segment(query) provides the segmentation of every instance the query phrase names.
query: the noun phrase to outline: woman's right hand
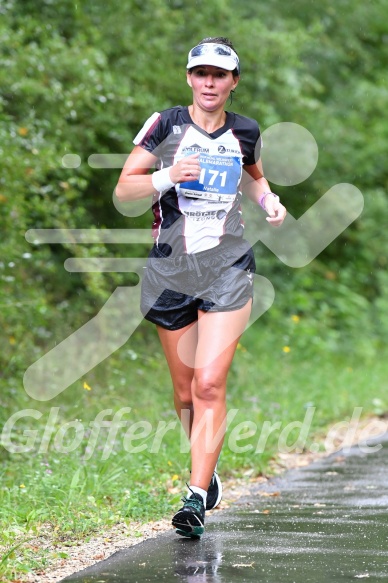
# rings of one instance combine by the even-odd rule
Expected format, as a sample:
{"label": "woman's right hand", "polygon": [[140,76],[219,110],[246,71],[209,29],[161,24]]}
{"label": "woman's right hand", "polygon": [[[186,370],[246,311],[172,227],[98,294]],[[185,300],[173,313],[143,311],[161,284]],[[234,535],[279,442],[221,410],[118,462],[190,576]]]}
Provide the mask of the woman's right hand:
{"label": "woman's right hand", "polygon": [[185,157],[174,165],[170,167],[169,174],[171,179],[175,184],[185,182],[195,181],[199,178],[201,170],[199,159],[199,153],[191,155]]}

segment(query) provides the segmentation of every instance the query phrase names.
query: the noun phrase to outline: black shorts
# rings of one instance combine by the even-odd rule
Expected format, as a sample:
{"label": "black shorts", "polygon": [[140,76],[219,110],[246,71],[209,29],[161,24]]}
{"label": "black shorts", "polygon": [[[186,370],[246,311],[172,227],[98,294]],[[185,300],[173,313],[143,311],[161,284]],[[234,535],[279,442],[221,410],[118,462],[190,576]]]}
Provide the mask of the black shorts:
{"label": "black shorts", "polygon": [[237,239],[233,243],[221,244],[214,248],[193,254],[187,254],[175,257],[166,257],[156,245],[151,250],[142,279],[141,300],[141,310],[144,318],[168,330],[176,330],[186,326],[198,319],[198,310],[223,312],[241,309],[253,296],[253,277],[256,267],[253,252],[248,242],[242,239]]}

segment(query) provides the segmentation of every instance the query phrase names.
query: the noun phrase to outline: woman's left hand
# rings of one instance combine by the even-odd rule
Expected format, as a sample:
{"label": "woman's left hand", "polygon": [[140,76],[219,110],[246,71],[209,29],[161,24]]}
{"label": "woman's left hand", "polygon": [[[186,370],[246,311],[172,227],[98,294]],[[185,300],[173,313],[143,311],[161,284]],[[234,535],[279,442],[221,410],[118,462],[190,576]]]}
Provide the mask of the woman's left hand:
{"label": "woman's left hand", "polygon": [[269,216],[265,220],[273,226],[280,226],[283,222],[287,213],[286,209],[280,202],[279,197],[270,195],[265,197],[264,205],[266,211]]}
{"label": "woman's left hand", "polygon": [[283,222],[287,213],[286,209],[281,203],[278,196],[271,191],[268,181],[264,178],[262,166],[259,159],[256,164],[243,166],[245,171],[242,177],[242,191],[257,204],[259,204],[266,212],[270,216],[266,217],[267,222],[273,226],[280,226]]}

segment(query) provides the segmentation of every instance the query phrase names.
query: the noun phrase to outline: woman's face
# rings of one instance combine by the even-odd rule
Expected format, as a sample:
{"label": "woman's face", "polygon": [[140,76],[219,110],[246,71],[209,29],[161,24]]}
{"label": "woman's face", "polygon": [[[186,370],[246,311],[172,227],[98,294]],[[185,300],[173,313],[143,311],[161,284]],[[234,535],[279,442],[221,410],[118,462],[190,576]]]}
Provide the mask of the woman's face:
{"label": "woman's face", "polygon": [[198,106],[207,111],[214,111],[224,106],[231,92],[237,86],[239,78],[233,76],[231,71],[208,65],[202,65],[194,68],[191,73],[187,71],[187,81],[193,92],[193,100]]}

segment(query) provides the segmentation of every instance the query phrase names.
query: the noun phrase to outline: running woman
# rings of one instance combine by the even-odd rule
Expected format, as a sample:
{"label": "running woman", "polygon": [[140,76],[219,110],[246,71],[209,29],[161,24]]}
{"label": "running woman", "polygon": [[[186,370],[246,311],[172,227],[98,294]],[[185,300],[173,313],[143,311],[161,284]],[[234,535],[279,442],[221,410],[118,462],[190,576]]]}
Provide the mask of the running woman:
{"label": "running woman", "polygon": [[[192,90],[192,103],[188,106],[178,106],[152,114],[134,140],[135,147],[125,163],[115,192],[121,202],[152,197],[154,245],[150,253],[142,282],[141,310],[145,318],[155,323],[171,374],[176,411],[190,440],[192,466],[188,494],[183,499],[184,504],[171,520],[179,535],[197,538],[204,533],[205,511],[218,506],[222,495],[222,485],[216,470],[226,428],[226,381],[238,341],[248,321],[252,304],[255,263],[252,250],[243,237],[243,224],[240,204],[243,193],[263,208],[268,214],[267,221],[275,227],[282,224],[287,211],[264,178],[260,161],[260,129],[255,120],[225,110],[226,102],[239,83],[240,75],[239,58],[230,41],[222,36],[204,39],[189,52],[186,76],[188,85]],[[149,175],[149,169],[158,169]]]}

